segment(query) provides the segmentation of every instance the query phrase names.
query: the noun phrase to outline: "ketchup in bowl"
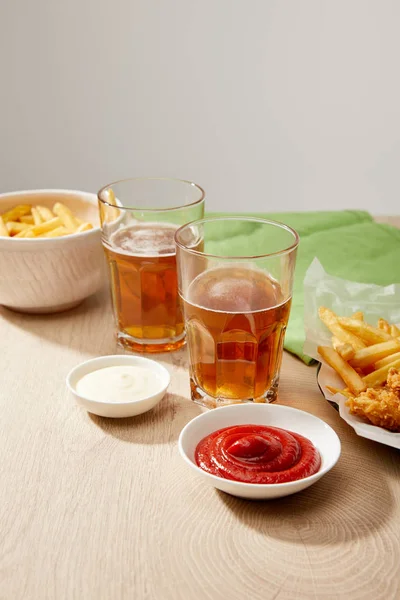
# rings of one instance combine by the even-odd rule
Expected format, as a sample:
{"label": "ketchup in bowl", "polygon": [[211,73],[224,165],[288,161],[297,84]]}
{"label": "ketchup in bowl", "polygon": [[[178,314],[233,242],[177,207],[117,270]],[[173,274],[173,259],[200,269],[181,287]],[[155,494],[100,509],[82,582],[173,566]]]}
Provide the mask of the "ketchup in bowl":
{"label": "ketchup in bowl", "polygon": [[240,425],[227,427],[216,431],[202,439],[197,446],[195,453],[196,464],[205,471],[223,478],[253,484],[270,484],[290,482],[305,478],[319,471],[321,464],[321,458],[318,451],[311,441],[299,434],[275,427],[255,425]]}

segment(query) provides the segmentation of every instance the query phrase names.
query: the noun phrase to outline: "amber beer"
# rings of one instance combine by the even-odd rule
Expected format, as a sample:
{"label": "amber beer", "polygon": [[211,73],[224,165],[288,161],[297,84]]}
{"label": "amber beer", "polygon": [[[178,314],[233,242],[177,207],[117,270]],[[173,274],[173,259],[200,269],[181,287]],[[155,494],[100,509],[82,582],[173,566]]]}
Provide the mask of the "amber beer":
{"label": "amber beer", "polygon": [[290,311],[291,299],[284,299],[279,283],[257,268],[242,266],[224,266],[210,269],[197,276],[190,284],[184,300],[184,307],[190,359],[192,398],[201,401],[204,397],[204,392],[221,404],[247,400],[263,402],[275,400],[284,338]]}
{"label": "amber beer", "polygon": [[184,322],[177,287],[177,275],[174,236],[177,227],[175,225],[159,223],[142,223],[137,225],[119,230],[111,236],[109,242],[104,245],[110,269],[112,294],[115,314],[119,329],[119,339],[122,344],[134,350],[152,352],[160,352],[178,348],[184,343]]}

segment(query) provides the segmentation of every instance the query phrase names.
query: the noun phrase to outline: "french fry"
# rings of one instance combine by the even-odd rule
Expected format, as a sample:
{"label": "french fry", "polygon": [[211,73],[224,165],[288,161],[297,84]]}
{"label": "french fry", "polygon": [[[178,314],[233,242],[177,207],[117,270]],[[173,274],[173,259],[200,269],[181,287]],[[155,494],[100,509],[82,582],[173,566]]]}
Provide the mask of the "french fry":
{"label": "french fry", "polygon": [[35,225],[32,227],[30,227],[30,232],[31,230],[34,236],[38,236],[42,234],[50,231],[64,224],[62,222],[59,217],[54,217],[54,218],[39,225]]}
{"label": "french fry", "polygon": [[358,320],[363,321],[364,319],[364,313],[361,311],[356,311],[352,316],[352,318]]}
{"label": "french fry", "polygon": [[378,329],[380,329],[389,334],[390,335],[391,335],[390,326],[388,322],[384,319],[380,318],[377,323]]}
{"label": "french fry", "polygon": [[50,220],[56,216],[53,213],[49,208],[45,206],[37,205],[36,208],[43,222]]}
{"label": "french fry", "polygon": [[375,371],[399,359],[400,359],[400,351],[396,353],[388,356],[378,361],[374,364],[374,369]]}
{"label": "french fry", "polygon": [[29,228],[29,225],[27,224],[14,221],[8,221],[6,225],[6,227],[10,235],[12,236],[25,230]]}
{"label": "french fry", "polygon": [[392,324],[390,328],[390,332],[393,337],[400,337],[400,329],[394,324]]}
{"label": "french fry", "polygon": [[394,354],[396,351],[400,351],[400,340],[392,338],[391,340],[379,343],[357,351],[354,356],[349,362],[353,368],[359,368],[363,369],[371,365],[384,358]]}
{"label": "french fry", "polygon": [[362,321],[350,318],[340,317],[338,319],[340,325],[347,331],[352,333],[362,340],[367,345],[375,344],[393,339],[391,335]]}
{"label": "french fry", "polygon": [[391,368],[396,368],[396,369],[400,368],[400,358],[390,363],[371,373],[363,378],[363,381],[366,387],[376,387],[382,385],[387,380],[388,373]]}
{"label": "french fry", "polygon": [[34,220],[32,215],[23,215],[19,218],[20,222],[30,224],[28,225],[32,225],[34,224]]}
{"label": "french fry", "polygon": [[60,237],[63,236],[68,235],[69,231],[63,226],[60,226],[53,229],[44,233],[37,237],[45,238],[43,237],[50,238]]}
{"label": "french fry", "polygon": [[323,359],[338,373],[352,393],[357,395],[366,389],[367,386],[365,382],[360,376],[333,348],[320,346],[318,348],[318,352]]}
{"label": "french fry", "polygon": [[355,352],[354,348],[350,344],[341,342],[337,337],[333,336],[332,339],[332,345],[335,350],[341,355],[344,360],[349,360],[354,356]]}
{"label": "french fry", "polygon": [[16,206],[0,216],[0,236],[24,238],[45,237],[57,237],[77,232],[84,232],[93,229],[93,225],[88,222],[84,222],[76,216],[68,207],[61,203],[56,203],[54,207],[56,215],[47,207],[43,205],[32,206],[28,205],[20,205]]}
{"label": "french fry", "polygon": [[39,225],[43,223],[43,221],[38,211],[34,206],[31,211],[34,222],[34,225]]}
{"label": "french fry", "polygon": [[53,208],[53,212],[61,219],[62,223],[67,230],[74,232],[79,224],[76,218],[73,214],[71,210],[61,203],[56,203]]}
{"label": "french fry", "polygon": [[337,338],[343,343],[347,343],[351,344],[354,349],[357,350],[365,347],[367,345],[355,335],[350,332],[345,330],[339,323],[337,315],[332,311],[324,307],[319,307],[319,316],[322,321],[326,326],[333,334]]}
{"label": "french fry", "polygon": [[9,237],[9,233],[6,227],[2,217],[0,215],[0,236],[7,237]]}
{"label": "french fry", "polygon": [[75,233],[78,233],[83,232],[94,228],[93,227],[90,223],[85,222],[85,223],[80,224],[75,231]]}
{"label": "french fry", "polygon": [[328,385],[324,386],[331,392],[329,393],[336,394],[338,393],[348,398],[352,398],[354,396],[346,389],[339,389]]}
{"label": "french fry", "polygon": [[110,186],[107,191],[108,197],[108,202],[114,206],[116,206],[117,205],[114,191]]}
{"label": "french fry", "polygon": [[118,207],[116,198],[113,190],[110,186],[105,192],[106,198],[106,204],[100,201],[100,215],[102,223],[110,223],[116,220],[120,216],[121,212]]}
{"label": "french fry", "polygon": [[[26,235],[30,232],[30,228],[28,225],[28,229],[25,229],[14,235],[13,237],[18,238],[23,238],[28,236]],[[33,233],[31,237],[35,237],[33,235]]]}
{"label": "french fry", "polygon": [[354,357],[355,353],[356,352],[351,344],[347,343],[340,343],[335,346],[334,344],[333,346],[334,348],[338,353],[344,360],[348,361]]}
{"label": "french fry", "polygon": [[31,228],[22,231],[14,236],[14,237],[19,238],[31,238],[35,237],[33,233],[32,232],[32,228],[30,227]]}
{"label": "french fry", "polygon": [[28,215],[31,211],[31,206],[29,205],[18,205],[8,211],[1,216],[5,224],[9,221],[17,221],[20,217],[24,215]]}

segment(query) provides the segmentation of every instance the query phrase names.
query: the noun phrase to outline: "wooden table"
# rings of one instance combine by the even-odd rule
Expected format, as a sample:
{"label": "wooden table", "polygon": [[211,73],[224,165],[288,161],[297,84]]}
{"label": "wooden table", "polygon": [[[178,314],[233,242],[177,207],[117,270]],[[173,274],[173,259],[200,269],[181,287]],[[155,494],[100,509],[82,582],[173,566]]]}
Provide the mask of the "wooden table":
{"label": "wooden table", "polygon": [[399,563],[400,559],[400,472],[398,451],[358,437],[318,392],[315,369],[285,354],[278,402],[311,412],[329,423],[341,437],[342,455],[337,466],[316,485],[295,496],[263,503],[239,500],[208,487],[182,462],[176,446],[181,428],[202,410],[189,400],[186,350],[160,357],[173,376],[169,394],[155,410],[133,419],[115,420],[96,417],[75,405],[65,388],[65,376],[74,365],[93,356],[116,353],[108,294],[104,292],[90,299],[73,311],[53,316],[27,316],[0,309],[1,370],[0,503],[0,598],[8,600],[118,599],[141,600],[191,600],[394,599],[400,597]]}

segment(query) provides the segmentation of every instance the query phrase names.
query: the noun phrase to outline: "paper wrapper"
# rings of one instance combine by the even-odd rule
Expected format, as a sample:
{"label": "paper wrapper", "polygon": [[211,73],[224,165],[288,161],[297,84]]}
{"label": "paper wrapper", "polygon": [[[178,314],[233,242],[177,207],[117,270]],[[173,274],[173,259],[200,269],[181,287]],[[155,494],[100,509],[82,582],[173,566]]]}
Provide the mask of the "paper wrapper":
{"label": "paper wrapper", "polygon": [[[341,316],[349,316],[358,310],[363,311],[367,322],[376,325],[378,318],[384,318],[390,323],[400,324],[400,285],[396,284],[385,287],[369,284],[362,284],[341,279],[327,274],[318,260],[314,259],[306,274],[304,282],[304,290],[305,326],[306,340],[303,351],[310,356],[322,362],[317,351],[317,345],[331,345],[331,339],[332,335],[318,317],[318,307],[326,306]],[[323,364],[317,375],[318,383],[325,398],[337,405],[340,415],[355,431],[359,436],[400,449],[400,433],[394,433],[372,425],[359,417],[350,413],[349,409],[346,405],[346,398],[340,394],[332,394],[326,386],[330,386],[341,389],[344,385],[341,379],[329,365]]]}
{"label": "paper wrapper", "polygon": [[394,284],[384,287],[373,284],[364,284],[346,280],[327,274],[319,261],[315,258],[308,269],[304,279],[304,320],[306,341],[303,348],[304,353],[321,362],[317,349],[319,345],[331,346],[332,335],[319,318],[318,313],[319,306],[325,306],[341,316],[350,316],[355,312],[360,310],[364,312],[365,320],[372,325],[376,325],[378,318],[384,318],[390,323],[400,323],[400,284]]}

